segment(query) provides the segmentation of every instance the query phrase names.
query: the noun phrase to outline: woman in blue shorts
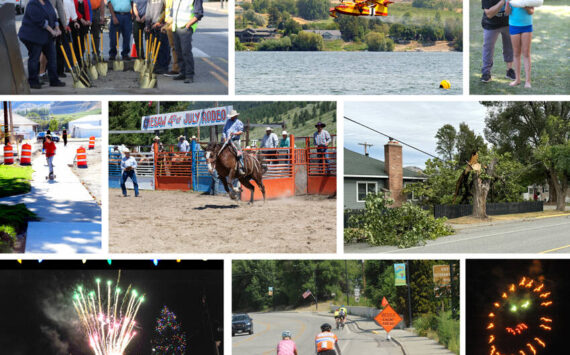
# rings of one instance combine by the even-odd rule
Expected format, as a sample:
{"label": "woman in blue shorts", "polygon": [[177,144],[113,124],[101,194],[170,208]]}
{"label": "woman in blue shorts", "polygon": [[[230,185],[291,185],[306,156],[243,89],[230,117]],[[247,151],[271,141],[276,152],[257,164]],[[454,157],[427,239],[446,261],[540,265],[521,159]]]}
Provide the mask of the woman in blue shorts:
{"label": "woman in blue shorts", "polygon": [[532,24],[532,16],[534,12],[534,7],[525,7],[523,8],[513,7],[507,2],[505,14],[509,15],[509,31],[511,36],[511,40],[513,48],[514,56],[515,71],[516,77],[514,81],[510,83],[510,86],[518,86],[521,82],[521,53],[524,59],[525,76],[526,76],[525,88],[531,88],[531,60],[530,51],[533,27]]}

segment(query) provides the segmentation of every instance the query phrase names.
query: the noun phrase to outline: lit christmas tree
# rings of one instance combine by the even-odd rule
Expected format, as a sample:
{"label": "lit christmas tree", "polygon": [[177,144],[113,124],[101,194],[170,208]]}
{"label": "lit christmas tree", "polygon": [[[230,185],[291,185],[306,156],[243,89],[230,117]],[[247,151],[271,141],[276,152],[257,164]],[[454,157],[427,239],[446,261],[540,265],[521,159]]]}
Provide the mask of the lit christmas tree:
{"label": "lit christmas tree", "polygon": [[166,355],[184,355],[187,347],[186,335],[182,329],[180,324],[177,320],[175,314],[169,310],[167,306],[163,306],[160,315],[157,319],[157,324],[155,328],[155,334],[152,341],[155,354]]}

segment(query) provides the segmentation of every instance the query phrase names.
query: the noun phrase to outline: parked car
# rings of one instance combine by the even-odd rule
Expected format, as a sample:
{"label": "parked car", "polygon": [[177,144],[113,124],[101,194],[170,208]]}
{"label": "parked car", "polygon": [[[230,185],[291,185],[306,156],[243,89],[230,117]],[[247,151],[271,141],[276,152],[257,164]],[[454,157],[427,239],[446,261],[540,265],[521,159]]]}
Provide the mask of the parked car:
{"label": "parked car", "polygon": [[[39,132],[37,135],[37,142],[43,142],[45,138],[46,134],[46,132]],[[56,133],[51,133],[52,141],[54,142],[58,142],[60,141],[60,137],[55,134]]]}
{"label": "parked car", "polygon": [[251,317],[247,314],[233,314],[232,317],[232,336],[238,333],[246,333],[253,334],[253,321]]}

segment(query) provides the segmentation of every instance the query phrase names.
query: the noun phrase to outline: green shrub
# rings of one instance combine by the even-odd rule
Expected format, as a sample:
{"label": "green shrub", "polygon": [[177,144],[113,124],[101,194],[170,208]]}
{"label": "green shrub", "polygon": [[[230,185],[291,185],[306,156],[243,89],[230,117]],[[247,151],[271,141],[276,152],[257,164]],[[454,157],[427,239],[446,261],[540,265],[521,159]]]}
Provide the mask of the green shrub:
{"label": "green shrub", "polygon": [[437,329],[438,321],[437,315],[433,313],[427,313],[415,318],[413,324],[415,331],[421,336],[427,336],[429,330],[433,330]]}
{"label": "green shrub", "polygon": [[2,205],[0,203],[0,226],[10,226],[14,228],[17,233],[23,232],[26,226],[28,221],[39,220],[36,214],[26,208],[25,204],[17,204],[12,206]]}
{"label": "green shrub", "polygon": [[320,34],[309,32],[302,31],[297,35],[292,35],[291,39],[293,50],[300,51],[322,51],[324,48],[324,42],[323,38]]}
{"label": "green shrub", "polygon": [[437,331],[439,342],[451,351],[459,354],[459,337],[460,329],[459,320],[454,320],[451,315],[450,311],[445,312],[441,312],[437,317]]}
{"label": "green shrub", "polygon": [[453,229],[445,224],[446,218],[435,219],[430,213],[415,205],[405,202],[402,207],[394,208],[388,207],[393,203],[392,199],[386,198],[381,194],[369,194],[366,199],[364,213],[360,215],[354,215],[349,218],[349,228],[345,230],[345,241],[363,240],[372,245],[393,245],[403,248],[424,244],[428,240],[432,240],[442,236],[453,234]]}
{"label": "green shrub", "polygon": [[5,225],[0,225],[0,253],[8,253],[12,252],[14,245],[17,240],[17,234],[15,228],[11,226]]}
{"label": "green shrub", "polygon": [[279,39],[270,39],[264,40],[257,45],[257,51],[286,51],[290,50],[292,46],[290,37],[283,37]]}
{"label": "green shrub", "polygon": [[366,36],[366,42],[368,51],[393,51],[394,43],[391,39],[386,37],[383,33],[373,32],[369,32]]}

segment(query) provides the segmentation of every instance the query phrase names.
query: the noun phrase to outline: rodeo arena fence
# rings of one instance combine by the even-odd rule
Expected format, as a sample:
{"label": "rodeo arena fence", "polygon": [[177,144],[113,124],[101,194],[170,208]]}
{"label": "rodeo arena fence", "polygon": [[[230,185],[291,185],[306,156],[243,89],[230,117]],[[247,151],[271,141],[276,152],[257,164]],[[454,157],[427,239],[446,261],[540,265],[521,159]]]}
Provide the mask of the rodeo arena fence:
{"label": "rodeo arena fence", "polygon": [[[306,137],[295,138],[292,134],[289,139],[293,147],[285,148],[246,148],[242,151],[254,154],[267,166],[268,170],[263,176],[267,199],[311,194],[316,195],[331,195],[336,193],[336,147],[329,147],[325,150],[310,145],[312,138]],[[136,159],[138,167],[136,171],[139,189],[156,190],[189,190],[216,193],[225,193],[225,189],[217,177],[210,174],[205,157],[205,154],[200,145],[208,143],[192,141],[190,152],[177,152],[175,146],[169,146],[160,152],[153,152],[150,146],[130,147],[131,155]],[[121,169],[120,165],[122,154],[109,147],[109,188],[119,188],[121,179]],[[260,190],[252,179],[251,183],[256,187],[254,197],[255,201],[263,198]],[[293,143],[297,141],[304,144],[304,148],[296,148]],[[249,193],[243,193],[242,200],[248,200]],[[126,186],[132,189],[132,182],[128,180]]]}

